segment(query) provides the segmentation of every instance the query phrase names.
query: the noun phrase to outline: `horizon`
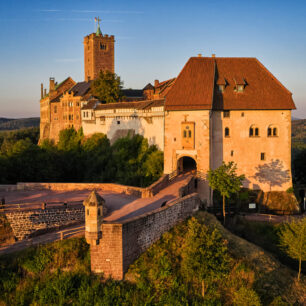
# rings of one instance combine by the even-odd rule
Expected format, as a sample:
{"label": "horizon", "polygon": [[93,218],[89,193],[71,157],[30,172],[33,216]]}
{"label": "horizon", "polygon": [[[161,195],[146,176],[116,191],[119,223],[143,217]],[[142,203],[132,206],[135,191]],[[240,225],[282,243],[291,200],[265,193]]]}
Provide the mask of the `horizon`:
{"label": "horizon", "polygon": [[177,76],[189,58],[200,53],[206,57],[214,53],[218,57],[255,57],[292,93],[297,109],[292,112],[293,118],[306,119],[306,95],[304,86],[306,77],[306,46],[305,33],[302,29],[306,28],[306,2],[297,0],[292,2],[271,0],[267,3],[261,0],[251,4],[238,0],[229,3],[223,0],[216,3],[209,1],[193,1],[188,4],[182,1],[155,1],[153,6],[147,3],[134,1],[128,4],[121,0],[115,3],[108,1],[104,3],[94,0],[85,4],[80,1],[27,1],[14,0],[9,3],[0,3],[0,18],[2,29],[0,36],[3,42],[0,54],[1,72],[0,99],[1,109],[0,118],[20,118],[39,117],[40,84],[43,83],[45,88],[49,86],[49,77],[53,77],[59,83],[70,75],[75,81],[83,81],[84,77],[83,56],[83,37],[95,31],[94,17],[100,16],[102,33],[115,36],[115,71],[123,80],[125,88],[143,88],[148,82],[153,83],[155,78],[161,81]]}

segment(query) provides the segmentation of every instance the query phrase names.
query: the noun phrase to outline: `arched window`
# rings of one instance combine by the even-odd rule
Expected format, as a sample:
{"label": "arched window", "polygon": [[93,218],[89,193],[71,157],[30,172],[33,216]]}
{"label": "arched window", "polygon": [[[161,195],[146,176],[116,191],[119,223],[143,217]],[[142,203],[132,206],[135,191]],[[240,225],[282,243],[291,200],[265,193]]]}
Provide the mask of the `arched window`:
{"label": "arched window", "polygon": [[259,128],[257,126],[253,125],[249,128],[249,137],[259,137]]}
{"label": "arched window", "polygon": [[278,128],[276,126],[272,125],[270,125],[267,130],[267,136],[270,137],[277,137],[278,135]]}
{"label": "arched window", "polygon": [[229,137],[230,135],[230,131],[228,127],[226,127],[225,130],[225,137]]}

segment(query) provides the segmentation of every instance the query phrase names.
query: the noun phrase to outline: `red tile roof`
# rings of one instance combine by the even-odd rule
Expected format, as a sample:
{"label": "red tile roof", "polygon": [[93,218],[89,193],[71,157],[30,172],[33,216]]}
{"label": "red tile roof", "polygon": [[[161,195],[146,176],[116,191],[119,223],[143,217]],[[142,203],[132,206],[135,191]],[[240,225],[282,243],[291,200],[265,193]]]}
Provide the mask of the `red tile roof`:
{"label": "red tile roof", "polygon": [[[172,88],[166,96],[165,109],[168,110],[203,109],[263,109],[296,109],[292,99],[292,95],[262,64],[255,58],[216,58],[192,57],[187,63],[181,72]],[[240,84],[245,86],[243,92],[236,92],[235,87]],[[223,92],[219,91],[218,87],[213,83],[226,85]]]}
{"label": "red tile roof", "polygon": [[191,57],[188,61],[180,73],[171,89],[166,96],[165,106],[165,110],[174,110],[197,109],[212,109],[214,82],[215,66],[213,60],[206,58],[197,58]]}

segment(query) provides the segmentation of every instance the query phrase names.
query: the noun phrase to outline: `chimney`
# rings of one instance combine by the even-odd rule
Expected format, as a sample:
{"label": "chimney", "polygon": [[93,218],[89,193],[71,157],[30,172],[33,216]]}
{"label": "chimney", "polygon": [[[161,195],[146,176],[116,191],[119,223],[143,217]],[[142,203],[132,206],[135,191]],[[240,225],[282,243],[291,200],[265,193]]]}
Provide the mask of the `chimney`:
{"label": "chimney", "polygon": [[49,82],[50,80],[49,87],[49,91],[50,93],[54,91],[55,89],[55,79],[50,77]]}
{"label": "chimney", "polygon": [[202,57],[202,54],[200,53],[199,52],[198,57]]}
{"label": "chimney", "polygon": [[216,54],[212,54],[212,58],[215,58],[216,56]]}
{"label": "chimney", "polygon": [[44,89],[44,96],[48,95],[47,94],[47,89]]}
{"label": "chimney", "polygon": [[159,84],[159,80],[156,79],[154,82],[154,87],[157,87]]}
{"label": "chimney", "polygon": [[41,99],[44,97],[43,92],[43,83],[41,83]]}

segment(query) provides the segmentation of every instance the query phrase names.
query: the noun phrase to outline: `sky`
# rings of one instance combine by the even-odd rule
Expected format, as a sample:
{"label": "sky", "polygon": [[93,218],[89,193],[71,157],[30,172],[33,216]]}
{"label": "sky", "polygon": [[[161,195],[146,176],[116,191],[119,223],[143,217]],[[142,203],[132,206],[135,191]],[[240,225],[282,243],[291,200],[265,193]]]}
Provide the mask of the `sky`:
{"label": "sky", "polygon": [[104,34],[115,35],[115,71],[123,80],[125,88],[142,88],[149,82],[153,83],[155,79],[164,80],[177,76],[189,58],[200,53],[204,56],[209,56],[213,53],[221,57],[257,57],[292,93],[297,109],[292,116],[299,118],[306,118],[306,0],[300,0],[238,0],[164,1],[85,0],[0,0],[0,117],[14,118],[39,116],[40,83],[48,87],[49,77],[54,77],[59,82],[69,76],[78,81],[84,81],[83,52],[83,37],[95,31],[94,17],[98,16],[102,19],[101,29]]}

